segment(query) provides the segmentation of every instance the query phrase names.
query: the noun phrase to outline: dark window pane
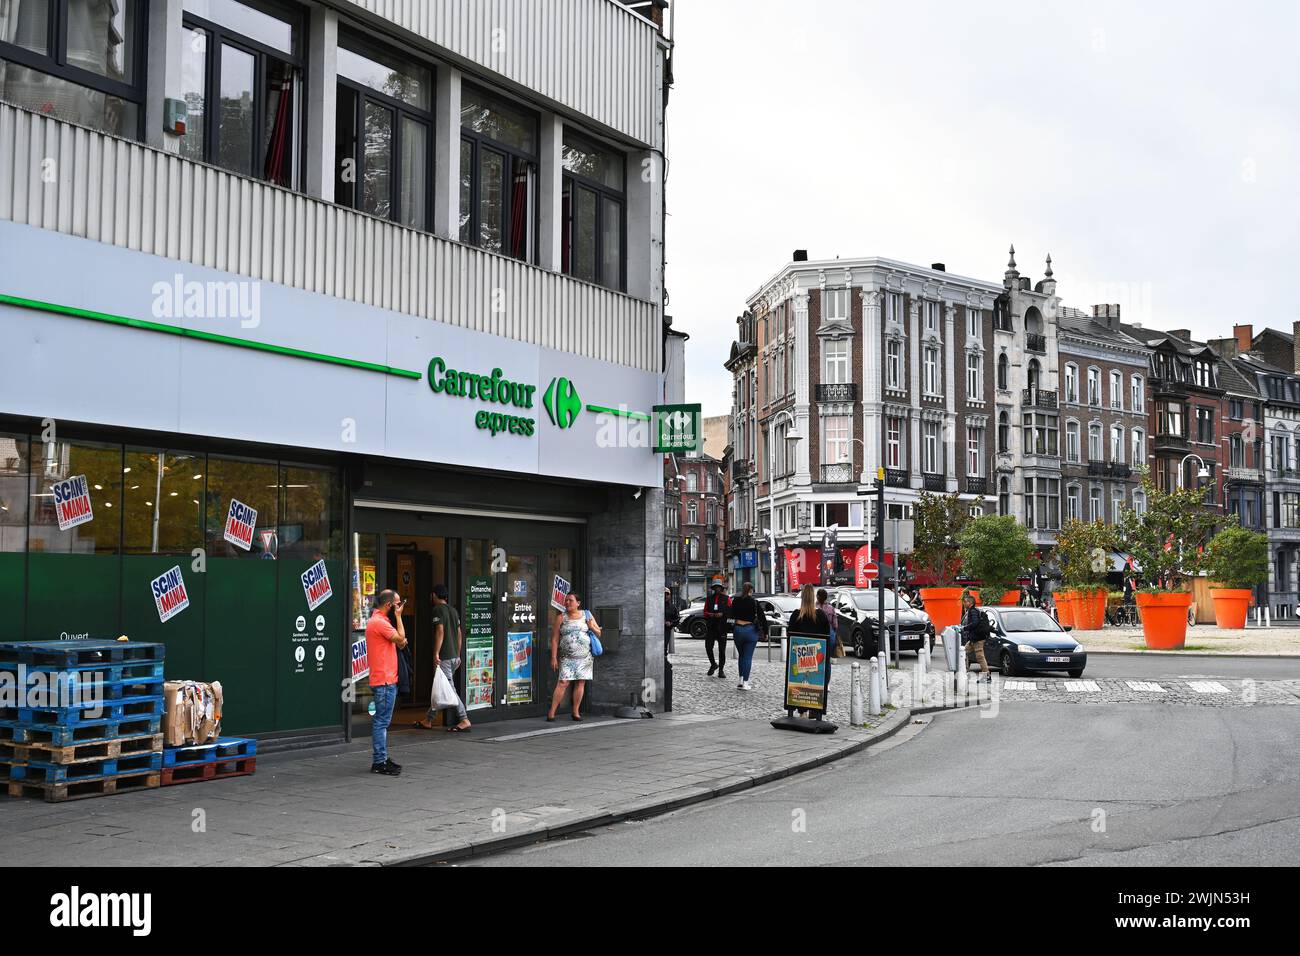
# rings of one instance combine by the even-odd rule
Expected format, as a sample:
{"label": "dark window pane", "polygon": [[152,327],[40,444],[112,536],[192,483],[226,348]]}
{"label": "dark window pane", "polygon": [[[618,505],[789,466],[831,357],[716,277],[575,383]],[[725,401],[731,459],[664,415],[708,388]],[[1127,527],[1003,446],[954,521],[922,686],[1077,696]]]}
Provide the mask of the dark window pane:
{"label": "dark window pane", "polygon": [[267,74],[266,104],[263,135],[264,153],[261,172],[264,179],[287,188],[292,186],[296,159],[296,145],[294,107],[297,78],[296,70],[282,61],[268,58],[266,66]]}
{"label": "dark window pane", "polygon": [[70,65],[113,79],[133,84],[136,65],[132,41],[135,35],[137,10],[135,0],[115,0],[111,3],[104,0],[68,0],[67,13],[67,58]]}
{"label": "dark window pane", "polygon": [[413,62],[367,43],[359,38],[341,35],[337,53],[339,75],[423,110],[430,109],[432,86],[429,70]]}
{"label": "dark window pane", "polygon": [[25,552],[27,545],[27,528],[26,499],[29,476],[29,445],[27,436],[0,434],[0,553]]}
{"label": "dark window pane", "polygon": [[511,164],[512,171],[510,199],[510,237],[509,254],[516,258],[531,259],[531,240],[533,212],[535,168],[534,163],[514,157]]}
{"label": "dark window pane", "polygon": [[182,80],[181,95],[187,107],[186,133],[181,139],[180,148],[182,156],[197,161],[205,161],[205,109],[207,93],[206,78],[208,39],[208,32],[197,29],[184,29],[181,35],[181,62]]}
{"label": "dark window pane", "polygon": [[[123,467],[121,446],[61,441],[32,445],[40,460],[33,461],[31,480],[29,550],[33,552],[66,553],[117,553],[121,536],[121,501],[124,479],[139,480]],[[61,532],[55,505],[55,484],[84,475],[91,504],[91,519]]]}
{"label": "dark window pane", "polygon": [[460,169],[460,228],[459,235],[460,241],[467,243],[472,242],[472,184],[474,172],[473,167],[473,143],[462,139],[461,146]]}
{"label": "dark window pane", "polygon": [[589,281],[596,281],[596,206],[597,196],[593,191],[574,185],[572,201],[572,236],[571,273],[574,277]]}
{"label": "dark window pane", "polygon": [[344,557],[343,524],[343,493],[337,470],[284,466],[280,469],[284,511],[280,527],[281,557],[313,560],[321,558],[340,559]]}
{"label": "dark window pane", "polygon": [[286,53],[294,54],[294,27],[285,20],[249,6],[236,0],[183,0],[183,10],[218,24],[244,36]]}
{"label": "dark window pane", "polygon": [[362,210],[387,219],[391,209],[391,188],[393,121],[393,112],[370,102],[365,102],[365,168],[363,180]]}
{"label": "dark window pane", "polygon": [[[276,556],[278,545],[279,468],[276,463],[210,457],[208,464],[207,493],[207,537],[209,554],[218,557],[246,557],[256,559]],[[224,534],[226,521],[232,499],[257,511],[252,544],[248,551],[226,540]]]}
{"label": "dark window pane", "polygon": [[123,475],[123,554],[189,554],[192,549],[202,546],[204,482],[206,467],[205,456],[180,452],[127,449],[124,464],[131,470]]}
{"label": "dark window pane", "polygon": [[566,134],[562,152],[564,170],[597,181],[605,186],[620,192],[624,191],[624,161],[622,155],[612,150],[601,148],[584,140],[572,138]]}
{"label": "dark window pane", "polygon": [[401,206],[399,220],[402,224],[418,229],[426,229],[428,166],[428,128],[425,124],[407,117],[402,117],[400,202]]}
{"label": "dark window pane", "polygon": [[503,247],[503,184],[505,161],[504,155],[487,149],[481,149],[478,176],[479,201],[478,218],[478,246],[493,251],[501,251]]}
{"label": "dark window pane", "polygon": [[254,70],[254,57],[234,47],[223,45],[221,67],[219,125],[219,148],[218,165],[235,172],[250,176],[252,169]]}
{"label": "dark window pane", "polygon": [[0,98],[51,117],[131,139],[139,139],[139,107],[135,103],[10,62],[0,60]]}
{"label": "dark window pane", "polygon": [[622,241],[622,204],[607,197],[603,201],[603,214],[601,243],[602,269],[601,281],[605,286],[616,289],[621,287]]}
{"label": "dark window pane", "polygon": [[49,53],[48,44],[49,12],[50,0],[0,0],[0,41],[8,42],[34,52],[44,54]]}
{"label": "dark window pane", "polygon": [[529,154],[536,154],[536,120],[530,114],[504,101],[465,86],[462,91],[462,126],[474,132]]}
{"label": "dark window pane", "polygon": [[336,86],[335,202],[356,209],[357,149],[359,132],[357,128],[357,93],[342,86]]}

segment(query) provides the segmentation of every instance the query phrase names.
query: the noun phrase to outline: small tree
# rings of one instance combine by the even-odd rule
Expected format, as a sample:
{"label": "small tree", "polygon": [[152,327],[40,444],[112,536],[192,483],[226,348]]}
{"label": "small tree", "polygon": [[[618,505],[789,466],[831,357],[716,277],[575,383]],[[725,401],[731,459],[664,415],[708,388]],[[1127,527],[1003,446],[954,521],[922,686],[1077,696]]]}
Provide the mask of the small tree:
{"label": "small tree", "polygon": [[1203,562],[1203,549],[1221,518],[1205,508],[1203,489],[1191,488],[1167,492],[1157,488],[1151,480],[1149,469],[1142,470],[1142,486],[1147,502],[1147,511],[1141,515],[1129,508],[1123,512],[1119,527],[1120,542],[1138,563],[1140,576],[1150,590],[1170,592],[1178,590],[1180,579],[1194,575],[1200,570]]}
{"label": "small tree", "polygon": [[953,587],[960,565],[958,537],[969,520],[968,503],[962,502],[957,494],[941,495],[922,492],[913,510],[914,524],[914,543],[913,558],[923,571],[935,579],[937,587]]}
{"label": "small tree", "polygon": [[987,605],[998,603],[1030,564],[1034,549],[1026,528],[1010,516],[986,515],[969,521],[957,536],[962,571],[980,581],[981,600]]}
{"label": "small tree", "polygon": [[1116,547],[1116,533],[1101,521],[1086,522],[1076,519],[1070,519],[1064,523],[1057,537],[1056,555],[1060,567],[1063,587],[1073,590],[1093,591],[1106,585],[1110,562],[1110,554]]}
{"label": "small tree", "polygon": [[1204,568],[1211,580],[1223,588],[1234,589],[1249,589],[1268,580],[1268,540],[1265,534],[1251,531],[1235,525],[1229,525],[1218,532],[1210,541],[1206,548]]}

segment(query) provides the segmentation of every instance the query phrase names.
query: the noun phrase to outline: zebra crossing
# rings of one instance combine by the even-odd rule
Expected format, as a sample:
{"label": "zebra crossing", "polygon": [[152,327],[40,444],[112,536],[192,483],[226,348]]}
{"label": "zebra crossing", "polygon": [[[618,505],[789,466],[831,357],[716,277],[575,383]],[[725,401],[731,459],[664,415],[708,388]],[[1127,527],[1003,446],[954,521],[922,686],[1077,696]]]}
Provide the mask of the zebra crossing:
{"label": "zebra crossing", "polygon": [[1233,707],[1260,704],[1300,704],[1300,681],[1277,680],[1273,681],[1210,679],[1192,677],[1160,680],[1066,679],[1039,675],[1032,679],[995,679],[991,694],[1011,701],[1129,702],[1161,702]]}

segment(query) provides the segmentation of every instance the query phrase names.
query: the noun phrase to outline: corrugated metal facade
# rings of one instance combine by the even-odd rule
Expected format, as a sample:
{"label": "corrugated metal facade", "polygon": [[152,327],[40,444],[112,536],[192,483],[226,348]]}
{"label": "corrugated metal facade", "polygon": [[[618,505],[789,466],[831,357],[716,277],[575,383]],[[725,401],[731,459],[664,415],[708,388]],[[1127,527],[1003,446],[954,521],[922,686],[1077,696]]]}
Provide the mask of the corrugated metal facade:
{"label": "corrugated metal facade", "polygon": [[[0,217],[110,244],[402,312],[646,370],[658,371],[660,327],[654,305],[515,261],[366,216],[338,206],[0,103]],[[423,4],[388,4],[378,6],[417,7]]]}
{"label": "corrugated metal facade", "polygon": [[478,65],[657,149],[661,148],[656,131],[656,98],[655,65],[657,32],[652,24],[611,0],[347,0],[353,4]]}

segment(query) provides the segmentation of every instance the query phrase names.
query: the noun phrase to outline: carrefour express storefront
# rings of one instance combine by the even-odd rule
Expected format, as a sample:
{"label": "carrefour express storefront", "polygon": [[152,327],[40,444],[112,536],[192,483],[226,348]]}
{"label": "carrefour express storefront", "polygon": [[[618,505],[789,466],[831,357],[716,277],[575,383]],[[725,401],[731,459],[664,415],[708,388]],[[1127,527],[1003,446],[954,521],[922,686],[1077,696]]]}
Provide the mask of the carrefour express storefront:
{"label": "carrefour express storefront", "polygon": [[[167,676],[223,680],[230,731],[256,733],[338,727],[351,709],[341,688],[350,671],[351,643],[378,589],[398,585],[416,598],[409,628],[421,635],[416,654],[431,656],[427,590],[447,583],[468,621],[477,594],[492,593],[493,612],[479,614],[477,667],[460,678],[487,717],[536,713],[548,685],[534,667],[527,687],[507,656],[528,634],[531,648],[542,646],[554,576],[584,589],[599,572],[586,561],[586,524],[608,486],[656,486],[656,459],[642,434],[661,391],[659,376],[473,331],[4,222],[0,224],[0,246],[6,250],[0,298],[0,640],[129,637],[167,643]],[[409,699],[428,693],[421,668]],[[212,312],[212,288],[230,308]]]}

